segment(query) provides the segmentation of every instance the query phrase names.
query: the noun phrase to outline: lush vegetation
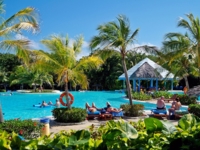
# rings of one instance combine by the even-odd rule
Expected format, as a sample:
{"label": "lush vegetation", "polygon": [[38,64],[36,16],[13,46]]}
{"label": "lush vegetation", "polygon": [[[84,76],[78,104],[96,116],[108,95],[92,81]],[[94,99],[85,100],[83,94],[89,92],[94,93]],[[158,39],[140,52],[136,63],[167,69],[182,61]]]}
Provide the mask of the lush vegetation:
{"label": "lush vegetation", "polygon": [[128,104],[124,104],[120,105],[120,108],[122,108],[125,116],[134,117],[142,116],[143,114],[144,109],[144,105],[140,104],[136,104],[132,105]]}
{"label": "lush vegetation", "polygon": [[132,95],[133,99],[138,100],[151,100],[152,98],[152,96],[148,94],[139,92],[132,92]]}
{"label": "lush vegetation", "polygon": [[185,105],[196,104],[196,97],[191,97],[187,95],[180,95],[178,96],[180,101],[182,105]]}
{"label": "lush vegetation", "polygon": [[65,108],[54,108],[52,112],[55,119],[55,121],[60,122],[66,123],[71,122],[80,122],[85,120],[87,116],[87,113],[85,109],[80,108],[76,108],[72,107],[71,109]]}
{"label": "lush vegetation", "polygon": [[155,91],[152,96],[155,98],[160,98],[158,97],[164,96],[166,98],[171,98],[173,94],[170,93],[166,91]]}
{"label": "lush vegetation", "polygon": [[9,120],[5,121],[2,123],[0,123],[0,130],[5,131],[8,133],[10,133],[14,132],[22,136],[26,139],[33,139],[39,137],[40,135],[41,130],[43,126],[42,124],[31,120],[24,120],[17,119],[13,120]]}
{"label": "lush vegetation", "polygon": [[139,150],[137,149],[148,150],[152,149],[157,150],[190,149],[195,150],[200,149],[200,143],[198,142],[200,139],[200,124],[199,118],[191,114],[187,114],[182,117],[179,121],[177,126],[176,126],[169,122],[156,119],[157,118],[146,118],[137,122],[126,122],[122,120],[116,121],[110,121],[96,129],[92,125],[89,130],[67,131],[62,131],[53,135],[39,137],[39,138],[27,141],[20,141],[19,137],[14,133],[9,133],[9,134],[4,131],[0,131],[0,149],[55,149],[59,150],[66,149],[70,149],[83,150],[83,149],[94,150],[106,149],[125,150],[132,149]]}
{"label": "lush vegetation", "polygon": [[188,111],[193,114],[199,117],[200,117],[200,105],[198,104],[190,104],[188,108]]}

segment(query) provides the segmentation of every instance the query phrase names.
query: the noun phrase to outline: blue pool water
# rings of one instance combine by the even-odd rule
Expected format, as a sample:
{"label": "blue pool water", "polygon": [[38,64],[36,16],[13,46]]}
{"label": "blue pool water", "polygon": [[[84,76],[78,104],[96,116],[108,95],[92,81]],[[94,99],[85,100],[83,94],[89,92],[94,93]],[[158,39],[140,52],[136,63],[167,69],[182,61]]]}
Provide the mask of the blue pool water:
{"label": "blue pool water", "polygon": [[[0,93],[0,103],[2,107],[2,110],[4,114],[4,119],[6,120],[13,119],[17,118],[24,119],[38,118],[48,116],[52,116],[52,112],[51,112],[54,107],[46,108],[39,108],[33,107],[34,104],[38,104],[42,102],[44,100],[47,102],[51,101],[55,104],[55,100],[59,97],[61,93],[50,93],[40,94],[24,93],[20,93],[14,92],[12,96],[8,95],[4,95],[4,93]],[[91,105],[92,101],[93,102],[95,103],[97,107],[101,108],[106,106],[106,101],[110,102],[113,107],[115,107],[119,108],[121,104],[129,103],[129,100],[125,99],[124,98],[125,94],[123,93],[112,92],[98,91],[91,91],[87,92],[69,92],[73,94],[74,98],[75,99],[73,105],[72,103],[72,107],[76,107],[85,108],[85,103],[87,102]],[[145,106],[145,110],[149,110],[155,108],[156,106],[157,105],[151,103],[145,102],[133,101],[133,103],[138,104],[142,104]]]}

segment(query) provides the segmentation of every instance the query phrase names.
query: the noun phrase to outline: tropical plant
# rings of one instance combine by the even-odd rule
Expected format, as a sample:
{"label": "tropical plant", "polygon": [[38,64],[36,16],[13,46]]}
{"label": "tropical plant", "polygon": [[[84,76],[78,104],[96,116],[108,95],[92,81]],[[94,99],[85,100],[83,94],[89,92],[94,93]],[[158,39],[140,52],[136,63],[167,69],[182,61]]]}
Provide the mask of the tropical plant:
{"label": "tropical plant", "polygon": [[190,40],[187,34],[184,35],[180,34],[175,34],[169,33],[166,35],[166,39],[163,43],[164,46],[162,50],[163,54],[162,55],[162,63],[164,60],[164,64],[163,65],[170,71],[174,73],[175,77],[183,78],[188,89],[189,89],[189,85],[188,78],[187,78],[189,75],[190,74],[198,76],[198,70],[195,66],[194,64],[196,63],[194,54],[190,53],[190,47],[191,45]]}
{"label": "tropical plant", "polygon": [[72,107],[71,109],[65,108],[57,108],[53,109],[53,111],[52,112],[54,117],[57,122],[62,122],[66,123],[71,122],[78,122],[85,121],[87,114],[86,110],[81,108],[74,108]]}
{"label": "tropical plant", "polygon": [[[30,42],[29,40],[24,38],[16,39],[12,38],[17,34],[22,35],[23,31],[31,31],[34,33],[38,30],[39,26],[38,25],[38,16],[35,9],[31,7],[27,7],[27,8],[21,10],[7,19],[0,19],[3,20],[0,25],[0,35],[2,38],[1,42],[0,43],[0,49],[3,50],[15,50],[18,57],[23,58],[25,59],[23,60],[27,60],[28,56],[26,48],[27,50],[28,46],[29,48]],[[2,14],[5,12],[4,7],[3,0],[0,0],[0,14]],[[12,37],[8,39],[7,37]]]}
{"label": "tropical plant", "polygon": [[[186,14],[188,21],[185,19],[181,18],[178,22],[178,27],[182,27],[186,29],[186,31],[189,31],[184,35],[188,35],[184,37],[187,41],[187,47],[184,48],[187,48],[187,54],[193,53],[191,54],[195,55],[195,58],[193,59],[196,59],[196,65],[198,69],[199,74],[197,75],[200,76],[200,29],[199,31],[200,26],[200,22],[198,17],[195,18],[191,12],[190,14]],[[182,35],[178,33],[170,33],[166,36],[171,37],[176,37]],[[175,43],[174,47],[175,46],[179,47],[180,46],[179,43]]]}
{"label": "tropical plant", "polygon": [[174,125],[174,124],[168,121],[164,121],[153,118],[146,118],[137,122],[129,122],[121,120],[117,121],[111,120],[97,128],[93,125],[90,126],[89,129],[76,131],[74,130],[62,131],[53,135],[46,136],[42,136],[36,139],[21,141],[16,133],[8,133],[4,131],[0,131],[0,149],[59,149],[57,150],[66,149],[74,149],[81,150],[86,149],[90,150],[99,149],[114,149],[118,150],[123,149],[140,149],[144,150],[151,149],[159,150],[186,149],[200,149],[199,139],[200,141],[200,126],[200,122],[199,118],[191,114],[186,114],[178,121],[178,125]]}
{"label": "tropical plant", "polygon": [[133,33],[131,30],[129,21],[127,17],[123,15],[119,15],[117,18],[117,22],[113,21],[114,22],[109,22],[105,24],[98,26],[97,30],[99,31],[99,35],[93,37],[90,44],[91,49],[98,55],[99,55],[104,59],[105,59],[115,54],[114,51],[116,51],[120,54],[122,63],[122,65],[126,81],[126,86],[128,94],[130,105],[132,105],[131,86],[129,80],[128,74],[127,72],[126,59],[128,51],[132,50],[135,51],[140,50],[147,51],[151,51],[157,48],[154,46],[149,46],[147,45],[136,47],[129,49],[127,48],[132,44],[133,44],[136,39],[135,38],[139,31],[139,29],[136,29]]}
{"label": "tropical plant", "polygon": [[[98,26],[97,30],[99,31],[99,35],[98,36],[94,36],[91,41],[90,46],[92,49],[97,48],[97,50],[100,50],[101,49],[108,52],[106,53],[111,55],[113,50],[117,50],[120,53],[122,62],[123,70],[125,74],[127,91],[128,92],[128,96],[131,106],[132,104],[131,88],[130,85],[127,70],[125,59],[127,54],[127,46],[132,43],[135,39],[135,37],[138,33],[139,29],[136,29],[132,34],[131,32],[129,22],[127,17],[120,15],[117,18],[118,22],[109,22],[103,25]],[[103,48],[98,46],[104,46]]]}
{"label": "tropical plant", "polygon": [[10,85],[19,84],[27,84],[31,87],[33,86],[36,93],[36,86],[39,85],[41,89],[44,83],[46,83],[50,85],[53,85],[53,76],[48,73],[38,69],[38,68],[33,66],[28,68],[26,68],[23,66],[19,66],[16,71],[12,74],[10,78],[11,82]]}
{"label": "tropical plant", "polygon": [[31,120],[24,120],[17,119],[13,120],[7,120],[0,124],[0,129],[9,132],[7,133],[11,133],[13,132],[17,133],[22,136],[26,139],[32,139],[37,138],[39,137],[41,133],[40,133],[43,126],[42,124]]}
{"label": "tropical plant", "polygon": [[[63,84],[64,82],[65,86],[65,91],[66,95],[68,95],[68,83],[70,82],[73,87],[76,87],[76,85],[80,85],[83,89],[87,89],[88,85],[88,82],[87,77],[84,73],[84,70],[95,69],[93,68],[98,68],[103,62],[99,57],[95,56],[84,57],[80,60],[76,60],[77,55],[80,53],[82,44],[83,42],[83,38],[84,37],[80,36],[74,41],[73,42],[71,47],[70,45],[70,41],[67,35],[66,37],[55,35],[51,35],[50,37],[41,41],[49,50],[52,53],[45,53],[42,51],[34,51],[34,54],[38,56],[36,57],[38,61],[36,63],[40,65],[41,68],[45,68],[54,72],[57,76],[57,81],[59,85]],[[68,96],[66,96],[66,101],[67,99],[66,107],[67,105],[69,109],[71,105],[71,103],[70,105]]]}

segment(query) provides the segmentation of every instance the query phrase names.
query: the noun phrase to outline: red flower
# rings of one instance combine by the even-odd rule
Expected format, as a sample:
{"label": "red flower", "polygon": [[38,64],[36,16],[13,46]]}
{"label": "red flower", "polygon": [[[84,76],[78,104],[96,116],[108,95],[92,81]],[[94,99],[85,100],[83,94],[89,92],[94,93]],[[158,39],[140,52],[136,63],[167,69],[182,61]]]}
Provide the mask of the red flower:
{"label": "red flower", "polygon": [[21,136],[23,134],[23,130],[20,130],[19,133]]}
{"label": "red flower", "polygon": [[44,132],[45,128],[45,127],[43,127],[42,129]]}
{"label": "red flower", "polygon": [[38,125],[36,124],[38,123],[34,122],[34,126]]}

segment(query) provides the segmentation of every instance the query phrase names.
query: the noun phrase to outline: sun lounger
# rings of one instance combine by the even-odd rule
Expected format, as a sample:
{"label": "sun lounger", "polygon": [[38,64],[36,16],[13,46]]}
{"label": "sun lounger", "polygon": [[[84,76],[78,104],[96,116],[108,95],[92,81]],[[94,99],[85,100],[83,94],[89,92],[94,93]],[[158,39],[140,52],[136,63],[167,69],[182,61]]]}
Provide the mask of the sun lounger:
{"label": "sun lounger", "polygon": [[188,110],[175,110],[174,114],[175,116],[175,118],[180,118],[184,115],[189,113]]}
{"label": "sun lounger", "polygon": [[123,111],[119,112],[111,112],[112,116],[115,117],[123,117]]}
{"label": "sun lounger", "polygon": [[87,110],[87,116],[88,114],[87,118],[89,119],[93,119],[97,117],[98,119],[100,117],[101,113],[102,112],[98,111],[92,112]]}
{"label": "sun lounger", "polygon": [[154,117],[167,117],[167,113],[166,109],[152,109],[151,112],[152,113]]}

